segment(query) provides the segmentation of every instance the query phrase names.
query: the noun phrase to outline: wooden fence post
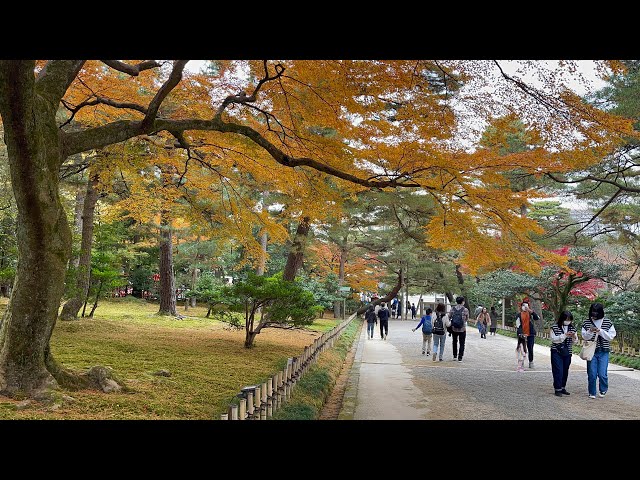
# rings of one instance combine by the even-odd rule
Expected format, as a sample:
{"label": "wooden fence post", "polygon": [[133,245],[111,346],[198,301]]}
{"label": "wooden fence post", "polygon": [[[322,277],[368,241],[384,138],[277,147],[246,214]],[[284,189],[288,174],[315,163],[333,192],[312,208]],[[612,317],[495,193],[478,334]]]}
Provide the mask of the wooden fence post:
{"label": "wooden fence post", "polygon": [[247,419],[253,419],[254,409],[254,396],[255,386],[247,386],[242,389],[243,392],[245,392],[247,403]]}
{"label": "wooden fence post", "polygon": [[247,399],[245,398],[241,398],[239,404],[239,420],[244,420],[246,419],[247,411]]}
{"label": "wooden fence post", "polygon": [[260,420],[261,412],[261,388],[260,384],[255,386],[254,401],[254,419],[256,420]]}
{"label": "wooden fence post", "polygon": [[271,418],[273,416],[274,406],[274,399],[273,388],[274,382],[273,377],[269,377],[267,383],[267,394],[268,392],[267,401],[267,418]]}
{"label": "wooden fence post", "polygon": [[262,420],[266,420],[267,418],[267,400],[268,396],[267,391],[267,382],[262,383],[261,392],[261,402],[260,419]]}

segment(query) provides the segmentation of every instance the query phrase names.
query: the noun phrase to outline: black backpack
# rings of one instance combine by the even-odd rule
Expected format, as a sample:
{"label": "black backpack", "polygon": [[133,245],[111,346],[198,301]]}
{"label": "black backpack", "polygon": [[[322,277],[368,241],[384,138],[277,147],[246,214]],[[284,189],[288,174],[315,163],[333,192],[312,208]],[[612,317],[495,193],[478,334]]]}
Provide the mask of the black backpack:
{"label": "black backpack", "polygon": [[453,311],[451,315],[451,326],[454,328],[462,328],[464,327],[464,323],[463,316],[464,307],[459,308],[453,307]]}
{"label": "black backpack", "polygon": [[433,334],[438,335],[444,335],[445,331],[444,324],[442,319],[443,315],[440,313],[438,313],[434,322],[433,329]]}

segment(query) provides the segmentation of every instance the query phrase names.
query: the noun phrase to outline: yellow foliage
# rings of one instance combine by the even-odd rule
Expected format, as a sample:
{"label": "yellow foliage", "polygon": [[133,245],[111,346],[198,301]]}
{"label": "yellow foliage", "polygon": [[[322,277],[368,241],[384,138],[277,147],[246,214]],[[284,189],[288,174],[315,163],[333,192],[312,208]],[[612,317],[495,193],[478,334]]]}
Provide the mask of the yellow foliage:
{"label": "yellow foliage", "polygon": [[[543,194],[534,190],[512,191],[506,174],[515,169],[538,177],[547,172],[560,173],[587,167],[605,157],[630,136],[637,136],[630,119],[617,117],[586,104],[579,96],[567,89],[562,74],[543,70],[537,62],[523,62],[521,74],[536,72],[543,85],[530,90],[520,87],[517,74],[507,79],[491,61],[368,60],[284,60],[266,63],[255,60],[218,61],[212,75],[184,72],[182,81],[169,94],[158,112],[158,119],[210,121],[226,98],[253,98],[245,101],[230,101],[219,118],[224,124],[251,129],[253,137],[224,130],[218,124],[181,131],[191,152],[178,148],[172,134],[162,130],[106,149],[111,153],[99,165],[101,184],[124,175],[128,193],[111,214],[123,212],[140,222],[153,222],[160,211],[171,211],[171,217],[192,228],[193,234],[233,238],[245,246],[248,261],[261,255],[256,233],[266,231],[272,242],[283,242],[288,234],[282,223],[304,215],[319,223],[340,210],[343,199],[352,197],[370,182],[391,180],[428,193],[438,207],[428,226],[429,246],[461,251],[463,262],[472,273],[506,263],[534,272],[542,261],[563,264],[561,259],[542,250],[529,237],[541,228],[532,220],[522,217],[519,208]],[[128,77],[96,61],[88,61],[64,97],[67,105],[76,106],[97,96],[147,106],[168,74],[167,68],[142,71],[137,77]],[[82,127],[102,125],[117,120],[142,120],[143,112],[99,104],[82,108],[74,118]],[[498,154],[513,132],[513,118],[525,123],[530,148],[516,153]],[[277,195],[284,211],[277,217],[261,209],[261,191]],[[486,148],[474,149],[485,120],[495,126]],[[560,71],[575,72],[575,63],[564,61]],[[273,78],[261,83],[255,98],[251,96],[265,74]],[[619,66],[611,62],[607,66],[617,72]],[[292,169],[289,161],[303,162]]]}

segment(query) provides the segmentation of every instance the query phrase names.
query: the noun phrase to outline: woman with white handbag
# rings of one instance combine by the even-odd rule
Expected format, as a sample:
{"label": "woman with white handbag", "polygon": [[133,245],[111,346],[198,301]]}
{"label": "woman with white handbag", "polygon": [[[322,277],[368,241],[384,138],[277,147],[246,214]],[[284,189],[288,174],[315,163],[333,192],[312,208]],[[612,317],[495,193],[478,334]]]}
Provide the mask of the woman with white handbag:
{"label": "woman with white handbag", "polygon": [[600,397],[604,397],[608,390],[608,379],[607,370],[609,361],[610,341],[614,339],[616,335],[615,329],[611,320],[605,317],[604,308],[601,303],[594,303],[590,306],[589,313],[589,318],[583,323],[581,332],[584,340],[596,342],[595,350],[591,359],[587,361],[588,387],[588,396],[592,399],[596,399],[596,381],[598,381],[598,391]]}

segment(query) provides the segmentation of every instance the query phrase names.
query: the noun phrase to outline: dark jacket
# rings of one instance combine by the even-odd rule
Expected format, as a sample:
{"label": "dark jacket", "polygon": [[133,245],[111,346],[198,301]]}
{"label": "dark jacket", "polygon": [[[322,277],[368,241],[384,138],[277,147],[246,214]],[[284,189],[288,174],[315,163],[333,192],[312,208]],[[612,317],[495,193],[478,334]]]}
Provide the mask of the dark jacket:
{"label": "dark jacket", "polygon": [[385,307],[379,310],[377,315],[380,320],[381,321],[385,321],[389,319],[390,314],[389,310]]}
{"label": "dark jacket", "polygon": [[365,316],[366,321],[369,323],[377,322],[377,317],[374,309],[372,309],[366,311]]}

